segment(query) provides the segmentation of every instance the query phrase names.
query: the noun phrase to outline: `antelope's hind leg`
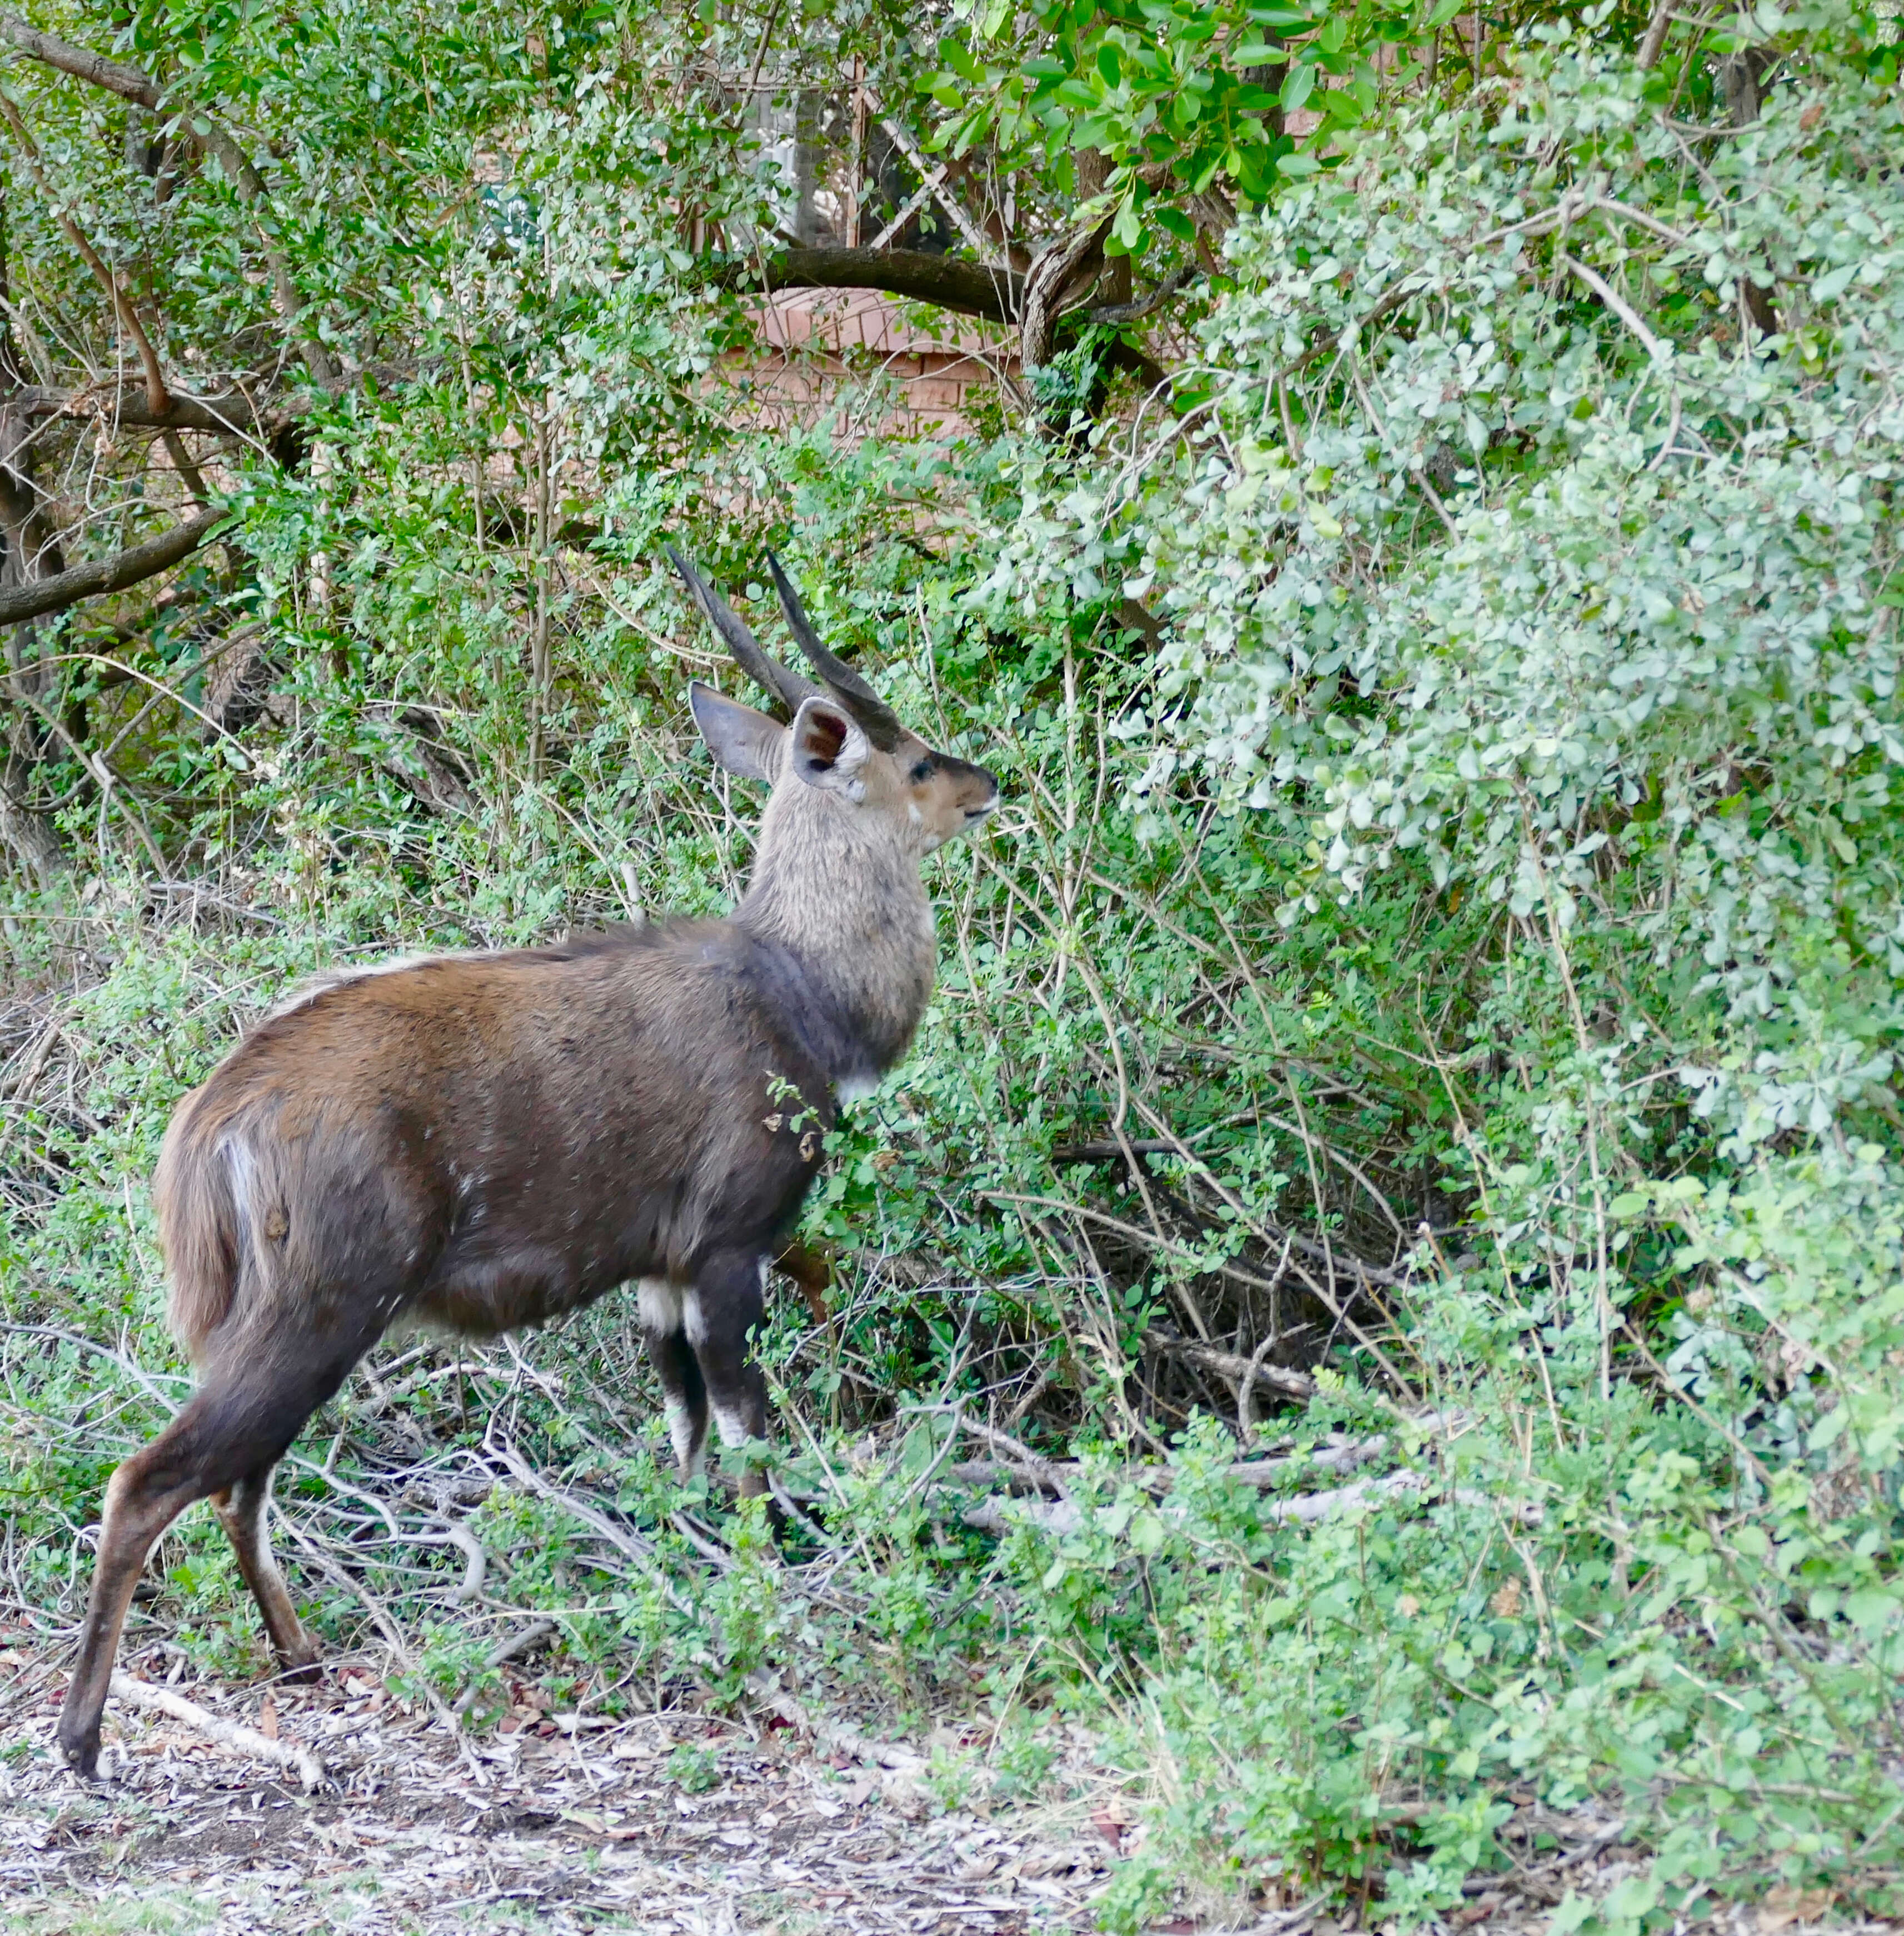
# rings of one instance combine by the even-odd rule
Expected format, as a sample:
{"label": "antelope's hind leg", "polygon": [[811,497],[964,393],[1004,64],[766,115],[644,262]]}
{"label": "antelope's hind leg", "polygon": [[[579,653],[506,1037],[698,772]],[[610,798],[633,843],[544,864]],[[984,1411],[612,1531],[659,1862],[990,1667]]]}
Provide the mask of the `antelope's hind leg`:
{"label": "antelope's hind leg", "polygon": [[686,1483],[703,1468],[708,1423],[707,1393],[695,1353],[681,1329],[645,1329],[645,1342],[662,1388],[667,1422],[680,1476]]}
{"label": "antelope's hind leg", "polygon": [[302,1625],[270,1548],[266,1517],[271,1497],[273,1468],[268,1466],[213,1496],[213,1502],[234,1547],[241,1573],[257,1604],[283,1679],[308,1683],[317,1678],[317,1648]]}
{"label": "antelope's hind leg", "polygon": [[[96,1774],[101,1719],[120,1638],[134,1591],[154,1543],[182,1511],[200,1499],[229,1494],[240,1526],[232,1535],[276,1646],[302,1634],[280,1578],[265,1554],[269,1581],[282,1599],[274,1607],[252,1574],[239,1533],[257,1520],[269,1473],[315,1409],[334,1393],[371,1339],[354,1336],[344,1345],[304,1336],[281,1338],[268,1356],[235,1357],[207,1369],[204,1382],[165,1431],[115,1470],[107,1490],[95,1572],[74,1668],[61,1711],[56,1736],[67,1761],[84,1777]],[[262,1523],[256,1524],[250,1557],[264,1554]],[[274,1613],[289,1613],[290,1625],[273,1625]]]}

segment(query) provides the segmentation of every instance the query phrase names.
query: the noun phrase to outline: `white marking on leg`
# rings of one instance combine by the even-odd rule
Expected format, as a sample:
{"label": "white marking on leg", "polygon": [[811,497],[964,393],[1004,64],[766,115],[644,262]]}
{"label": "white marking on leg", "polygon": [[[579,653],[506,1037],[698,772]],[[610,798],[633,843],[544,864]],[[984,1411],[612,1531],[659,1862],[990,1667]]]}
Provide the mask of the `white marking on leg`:
{"label": "white marking on leg", "polygon": [[664,1402],[670,1439],[685,1476],[692,1477],[705,1467],[704,1433],[701,1444],[695,1443],[695,1421],[690,1408],[681,1399],[670,1396]]}
{"label": "white marking on leg", "polygon": [[748,1444],[754,1436],[745,1414],[740,1409],[727,1407],[716,1403],[713,1407],[713,1415],[724,1446],[730,1449],[738,1448]]}
{"label": "white marking on leg", "polygon": [[662,1279],[643,1278],[637,1281],[638,1311],[641,1323],[646,1330],[661,1336],[672,1336],[683,1328],[683,1299],[680,1290]]}
{"label": "white marking on leg", "polygon": [[862,1072],[844,1075],[835,1084],[836,1095],[843,1104],[852,1104],[871,1097],[879,1087],[881,1078],[878,1074]]}
{"label": "white marking on leg", "polygon": [[699,1290],[689,1287],[680,1296],[680,1325],[690,1345],[698,1350],[707,1342],[709,1331]]}

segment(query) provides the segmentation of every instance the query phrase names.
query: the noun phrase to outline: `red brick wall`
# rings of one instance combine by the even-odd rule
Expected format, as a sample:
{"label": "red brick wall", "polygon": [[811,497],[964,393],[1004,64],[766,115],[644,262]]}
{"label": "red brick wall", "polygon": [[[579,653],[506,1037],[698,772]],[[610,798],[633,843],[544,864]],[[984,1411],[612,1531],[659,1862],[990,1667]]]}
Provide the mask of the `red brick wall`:
{"label": "red brick wall", "polygon": [[971,319],[934,313],[929,325],[911,319],[919,310],[873,291],[795,291],[773,295],[755,312],[762,340],[761,352],[737,367],[750,383],[761,422],[809,424],[831,407],[840,393],[873,371],[882,371],[897,385],[896,407],[876,427],[883,434],[959,435],[971,430],[967,406],[975,395],[1017,375],[1016,344],[1005,330]]}

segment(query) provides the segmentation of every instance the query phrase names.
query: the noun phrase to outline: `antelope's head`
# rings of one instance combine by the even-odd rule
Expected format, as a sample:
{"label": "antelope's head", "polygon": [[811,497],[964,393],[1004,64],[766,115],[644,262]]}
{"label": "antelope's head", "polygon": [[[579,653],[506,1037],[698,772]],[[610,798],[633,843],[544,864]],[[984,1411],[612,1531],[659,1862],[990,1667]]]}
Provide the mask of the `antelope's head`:
{"label": "antelope's head", "polygon": [[743,622],[680,552],[670,546],[669,557],[740,667],[786,710],[784,720],[734,701],[697,680],[690,685],[690,702],[698,728],[717,762],[736,776],[764,781],[778,790],[802,787],[819,790],[852,815],[867,834],[885,833],[901,849],[921,858],[981,822],[997,803],[1000,791],[992,775],[975,764],[937,751],[908,730],[862,676],[832,654],[816,634],[793,586],[770,552],[768,564],[786,616],[803,652],[820,676],[817,684],[767,655]]}

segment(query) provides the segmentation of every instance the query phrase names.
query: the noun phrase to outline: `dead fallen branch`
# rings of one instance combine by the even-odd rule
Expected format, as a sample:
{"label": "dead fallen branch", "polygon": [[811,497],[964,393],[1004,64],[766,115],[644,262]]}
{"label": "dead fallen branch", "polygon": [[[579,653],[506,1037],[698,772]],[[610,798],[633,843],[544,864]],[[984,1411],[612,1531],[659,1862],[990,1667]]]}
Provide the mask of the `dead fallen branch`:
{"label": "dead fallen branch", "polygon": [[295,1744],[271,1738],[253,1728],[222,1719],[169,1689],[139,1680],[122,1671],[111,1675],[109,1689],[114,1699],[144,1710],[161,1713],[186,1726],[211,1742],[237,1753],[295,1771],[307,1792],[322,1786],[325,1775],[321,1762],[312,1752]]}
{"label": "dead fallen branch", "polygon": [[[1266,1490],[1295,1474],[1320,1471],[1345,1474],[1379,1457],[1391,1443],[1386,1434],[1365,1439],[1318,1446],[1309,1452],[1288,1456],[1240,1460],[1228,1467],[1224,1475],[1231,1482]],[[943,1477],[948,1484],[985,1488],[1005,1487],[1016,1496],[1043,1491],[1067,1498],[1073,1484],[1085,1475],[1084,1466],[1077,1460],[1040,1461],[1037,1470],[1002,1459],[957,1461],[944,1467]],[[1160,1496],[1170,1491],[1177,1475],[1171,1466],[1152,1464],[1128,1466],[1120,1476]]]}
{"label": "dead fallen branch", "polygon": [[748,1677],[749,1692],[757,1702],[806,1738],[831,1750],[897,1771],[910,1772],[925,1767],[925,1759],[913,1751],[889,1744],[876,1742],[843,1725],[816,1717],[779,1684],[777,1676],[758,1669]]}
{"label": "dead fallen branch", "polygon": [[[952,1462],[943,1469],[943,1478],[951,1484],[982,1487],[1003,1486],[1016,1494],[1053,1490],[1061,1495],[1063,1489],[1022,1466],[1002,1460],[976,1460]],[[1062,1463],[1055,1469],[1065,1470]]]}
{"label": "dead fallen branch", "polygon": [[[1264,1502],[1260,1509],[1263,1519],[1273,1523],[1312,1523],[1339,1512],[1385,1501],[1444,1492],[1457,1503],[1473,1508],[1498,1510],[1523,1526],[1539,1525],[1545,1512],[1537,1502],[1507,1502],[1477,1488],[1447,1486],[1441,1475],[1430,1470],[1411,1469],[1331,1490]],[[962,1523],[978,1530],[1001,1535],[1019,1524],[1031,1523],[1057,1537],[1075,1532],[1084,1526],[1090,1508],[1070,1498],[1052,1502],[993,1497],[979,1501],[961,1514]],[[1252,1482],[1249,1463],[1230,1468],[1228,1476]],[[1293,1462],[1258,1462],[1285,1466]]]}
{"label": "dead fallen branch", "polygon": [[1064,1496],[1067,1490],[1062,1467],[1044,1458],[1007,1433],[985,1423],[967,1417],[957,1405],[930,1405],[907,1408],[910,1411],[951,1418],[955,1430],[977,1438],[995,1454],[1016,1481],[1040,1487]]}
{"label": "dead fallen branch", "polygon": [[[495,1668],[530,1651],[555,1632],[556,1623],[551,1619],[537,1618],[498,1642],[485,1656],[483,1665],[486,1670]],[[473,1682],[458,1699],[450,1710],[459,1721],[471,1711],[483,1689],[480,1680]]]}
{"label": "dead fallen branch", "polygon": [[1144,1333],[1143,1342],[1148,1348],[1213,1373],[1234,1383],[1247,1380],[1290,1397],[1307,1399],[1315,1393],[1315,1381],[1306,1375],[1223,1351],[1194,1341],[1180,1339],[1152,1326]]}

